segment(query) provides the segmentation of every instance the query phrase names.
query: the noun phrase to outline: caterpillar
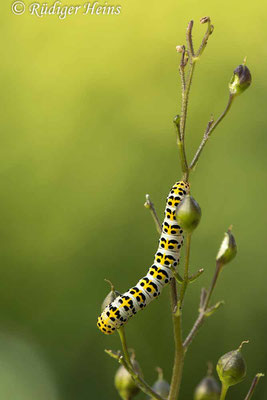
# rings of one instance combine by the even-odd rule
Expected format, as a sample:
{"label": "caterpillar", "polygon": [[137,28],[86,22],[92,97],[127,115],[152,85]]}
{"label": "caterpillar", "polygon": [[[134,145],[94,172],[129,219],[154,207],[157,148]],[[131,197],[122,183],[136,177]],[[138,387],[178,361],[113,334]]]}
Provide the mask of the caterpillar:
{"label": "caterpillar", "polygon": [[190,187],[188,183],[183,181],[178,181],[173,186],[167,198],[164,220],[162,226],[162,232],[159,241],[159,246],[154,258],[154,263],[149,269],[147,275],[139,280],[137,284],[126,292],[118,297],[106,307],[98,318],[97,323],[98,328],[105,334],[109,335],[121,327],[134,315],[140,310],[143,310],[151,301],[159,296],[163,287],[171,281],[172,277],[172,273],[171,266],[176,267],[180,259],[180,249],[183,243],[183,231],[176,221],[176,208],[185,195],[189,193]]}

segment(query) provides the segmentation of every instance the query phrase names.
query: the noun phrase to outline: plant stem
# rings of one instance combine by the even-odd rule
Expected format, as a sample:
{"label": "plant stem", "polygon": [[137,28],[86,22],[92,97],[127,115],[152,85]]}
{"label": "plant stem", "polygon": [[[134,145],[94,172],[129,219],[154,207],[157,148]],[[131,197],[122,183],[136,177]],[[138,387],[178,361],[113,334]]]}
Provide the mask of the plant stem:
{"label": "plant stem", "polygon": [[247,394],[244,400],[249,400],[251,399],[255,389],[258,383],[260,378],[264,376],[265,375],[261,373],[257,373],[254,378],[252,382],[251,386],[248,393]]}
{"label": "plant stem", "polygon": [[189,58],[192,60],[194,56],[194,52],[192,36],[192,31],[194,22],[195,21],[191,20],[188,25],[186,33],[186,36],[187,44],[189,52]]}
{"label": "plant stem", "polygon": [[182,376],[183,367],[184,363],[184,353],[182,341],[181,320],[181,313],[177,309],[175,314],[174,312],[172,316],[173,322],[174,333],[175,349],[175,354],[173,368],[171,383],[169,395],[168,400],[176,400],[178,397]]}
{"label": "plant stem", "polygon": [[163,400],[162,397],[155,392],[153,390],[144,380],[133,368],[133,366],[131,362],[127,345],[124,327],[121,327],[118,331],[120,338],[122,346],[123,353],[123,357],[118,358],[119,361],[126,369],[131,375],[133,379],[141,390],[146,394],[154,399],[159,400]]}
{"label": "plant stem", "polygon": [[153,203],[150,198],[149,194],[147,194],[146,197],[146,201],[144,205],[146,208],[150,210],[151,214],[156,226],[156,228],[159,234],[161,234],[162,230],[161,224],[159,219],[155,208]]}
{"label": "plant stem", "polygon": [[120,356],[119,361],[130,374],[137,385],[143,392],[154,399],[159,400],[164,400],[162,397],[155,392],[153,390],[131,367],[130,369],[128,365],[122,356],[121,358]]}
{"label": "plant stem", "polygon": [[[174,120],[174,123],[176,127],[177,133],[177,144],[179,152],[181,165],[181,169],[183,173],[183,177],[184,176],[188,177],[188,167],[185,150],[184,141],[181,137],[180,126],[181,118],[178,116],[176,116]],[[185,86],[184,85],[182,90],[184,93],[185,87]],[[180,66],[180,68],[185,68],[181,66]]]}
{"label": "plant stem", "polygon": [[234,96],[230,94],[228,102],[226,107],[222,114],[219,117],[214,123],[209,123],[205,132],[203,138],[197,151],[193,158],[193,159],[189,167],[189,171],[192,171],[195,167],[202,152],[206,144],[212,133],[219,124],[227,114],[230,109],[233,102]]}
{"label": "plant stem", "polygon": [[181,115],[180,126],[181,140],[184,141],[185,131],[186,121],[188,106],[188,102],[190,90],[192,82],[193,75],[195,67],[195,61],[193,60],[191,61],[190,62],[190,67],[188,79],[186,85],[186,89],[182,91],[182,106]]}
{"label": "plant stem", "polygon": [[186,158],[185,149],[184,141],[178,141],[177,139],[177,143],[180,155],[181,165],[181,169],[183,174],[183,178],[182,179],[186,181],[188,180],[188,174],[189,176],[188,170],[188,166]]}
{"label": "plant stem", "polygon": [[124,327],[121,327],[118,331],[120,338],[122,346],[122,350],[123,350],[124,357],[128,365],[132,368],[132,364],[131,362],[129,353],[127,345],[125,332]]}
{"label": "plant stem", "polygon": [[225,383],[222,383],[222,387],[221,392],[220,400],[225,400],[226,395],[229,388],[229,386],[224,384]]}
{"label": "plant stem", "polygon": [[192,35],[193,21],[190,21],[188,25],[186,36],[188,47],[188,54],[190,62],[190,67],[187,82],[185,80],[185,75],[184,71],[185,65],[184,59],[185,55],[185,50],[183,47],[183,53],[181,62],[180,67],[180,72],[182,83],[182,98],[181,117],[179,122],[179,126],[177,126],[178,132],[178,138],[177,142],[179,150],[182,169],[183,174],[183,178],[186,182],[188,180],[189,172],[187,161],[186,159],[185,144],[184,140],[185,136],[185,130],[187,114],[188,104],[189,95],[193,76],[195,65],[193,44]]}
{"label": "plant stem", "polygon": [[216,267],[214,275],[212,279],[210,287],[207,294],[206,298],[204,302],[203,309],[206,311],[208,307],[211,297],[215,287],[220,273],[222,268],[222,264],[218,262],[216,262]]}
{"label": "plant stem", "polygon": [[196,54],[196,57],[199,57],[203,52],[207,44],[208,39],[212,32],[212,28],[210,20],[210,18],[209,17],[207,22],[208,24],[207,30],[204,36],[200,46]]}
{"label": "plant stem", "polygon": [[186,246],[185,265],[184,272],[184,276],[182,285],[181,289],[179,303],[181,309],[182,307],[186,290],[188,285],[189,279],[189,261],[190,257],[191,239],[191,234],[187,233]]}
{"label": "plant stem", "polygon": [[179,70],[180,75],[181,79],[182,87],[182,91],[184,91],[186,86],[185,77],[185,68],[186,64],[185,59],[186,53],[185,46],[182,46],[182,55]]}
{"label": "plant stem", "polygon": [[207,316],[206,314],[212,294],[217,282],[221,269],[222,265],[220,263],[216,262],[216,267],[214,275],[209,289],[205,297],[205,299],[203,305],[201,305],[200,309],[199,314],[190,332],[186,338],[183,344],[185,352],[186,352],[194,337],[202,325],[204,321]]}
{"label": "plant stem", "polygon": [[[189,279],[189,264],[191,241],[191,234],[187,234],[186,247],[185,265],[183,282],[182,284],[179,302],[177,304],[177,291],[176,294],[176,299],[173,299],[173,303],[175,304],[175,311],[172,315],[174,331],[175,351],[175,355],[172,376],[169,396],[167,400],[175,400],[178,398],[181,382],[183,370],[185,352],[183,347],[182,338],[182,309],[183,301]],[[172,281],[176,282],[174,279]]]}

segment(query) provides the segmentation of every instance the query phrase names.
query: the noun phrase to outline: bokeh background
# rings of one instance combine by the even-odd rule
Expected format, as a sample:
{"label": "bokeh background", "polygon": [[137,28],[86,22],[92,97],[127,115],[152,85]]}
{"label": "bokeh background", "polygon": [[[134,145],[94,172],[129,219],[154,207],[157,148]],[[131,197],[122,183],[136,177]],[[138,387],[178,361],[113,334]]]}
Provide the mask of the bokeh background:
{"label": "bokeh background", "polygon": [[[205,324],[188,353],[180,399],[192,399],[194,387],[205,374],[207,361],[216,362],[220,355],[237,347],[242,340],[251,339],[243,351],[249,368],[245,382],[232,388],[229,397],[243,399],[255,372],[266,372],[267,362],[266,333],[267,326],[266,271],[266,127],[267,57],[266,2],[260,0],[255,8],[248,2],[227,0],[223,2],[190,0],[157,2],[121,0],[122,12],[119,16],[77,16],[61,21],[56,17],[37,18],[29,15],[16,16],[12,14],[10,0],[1,5],[1,62],[0,211],[0,398],[7,400],[56,400],[119,399],[112,383],[117,364],[103,353],[105,348],[118,349],[119,343],[117,335],[106,337],[95,328],[101,302],[109,290],[104,278],[110,279],[119,291],[124,291],[138,280],[151,264],[157,245],[157,234],[148,211],[143,206],[145,194],[149,192],[161,217],[169,188],[181,176],[172,119],[179,112],[180,90],[176,45],[185,43],[185,28],[191,18],[195,20],[194,39],[198,43],[206,28],[197,22],[203,15],[210,15],[216,28],[197,67],[192,89],[187,134],[187,148],[190,158],[199,142],[211,113],[218,116],[227,102],[229,81],[233,70],[247,56],[253,79],[253,86],[237,99],[228,117],[214,133],[191,180],[193,195],[202,206],[202,222],[194,236],[191,265],[192,272],[205,266],[205,274],[188,290],[184,315],[184,333],[188,332],[196,318],[200,288],[208,285],[214,270],[214,259],[225,230],[232,223],[238,246],[238,257],[226,267],[219,282],[213,300],[225,299],[225,306]],[[173,347],[168,288],[161,298],[131,321],[126,329],[129,345],[134,348],[147,380],[151,383],[156,379],[155,366],[162,366],[166,379],[170,380],[173,356]],[[255,400],[267,397],[266,380],[262,380],[254,396]]]}

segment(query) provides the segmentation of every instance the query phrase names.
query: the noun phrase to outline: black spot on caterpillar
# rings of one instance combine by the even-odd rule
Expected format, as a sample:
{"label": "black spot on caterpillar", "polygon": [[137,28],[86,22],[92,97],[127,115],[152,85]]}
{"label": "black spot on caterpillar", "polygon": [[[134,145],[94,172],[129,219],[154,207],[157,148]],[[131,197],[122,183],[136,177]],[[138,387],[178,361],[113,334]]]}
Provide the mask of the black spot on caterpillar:
{"label": "black spot on caterpillar", "polygon": [[167,198],[167,202],[165,210],[165,217],[162,226],[162,233],[159,242],[159,246],[155,256],[153,265],[150,267],[146,276],[139,280],[137,284],[122,295],[119,296],[103,310],[102,314],[98,317],[97,325],[102,332],[106,334],[112,334],[117,329],[124,325],[136,312],[145,308],[151,301],[159,296],[163,287],[169,282],[172,277],[171,266],[175,267],[179,264],[180,250],[183,243],[183,231],[177,223],[175,214],[177,205],[181,202],[185,195],[189,193],[190,187],[188,183],[181,181],[177,181],[173,186]]}

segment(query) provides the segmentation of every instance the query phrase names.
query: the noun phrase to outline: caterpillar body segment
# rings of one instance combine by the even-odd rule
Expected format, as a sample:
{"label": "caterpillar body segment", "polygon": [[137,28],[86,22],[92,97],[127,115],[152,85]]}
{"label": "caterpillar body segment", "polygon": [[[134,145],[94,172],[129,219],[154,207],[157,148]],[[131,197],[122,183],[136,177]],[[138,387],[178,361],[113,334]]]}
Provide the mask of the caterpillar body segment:
{"label": "caterpillar body segment", "polygon": [[144,309],[151,301],[159,296],[163,287],[171,281],[172,275],[171,267],[177,267],[180,259],[180,250],[183,243],[183,231],[176,221],[176,208],[185,195],[189,193],[190,187],[188,183],[181,181],[177,181],[173,186],[167,198],[164,220],[162,226],[162,233],[159,242],[159,246],[154,258],[154,263],[149,269],[147,275],[140,279],[137,284],[122,295],[119,296],[103,310],[102,314],[98,317],[97,325],[102,332],[106,334],[111,334],[122,326],[134,315],[140,310]]}

